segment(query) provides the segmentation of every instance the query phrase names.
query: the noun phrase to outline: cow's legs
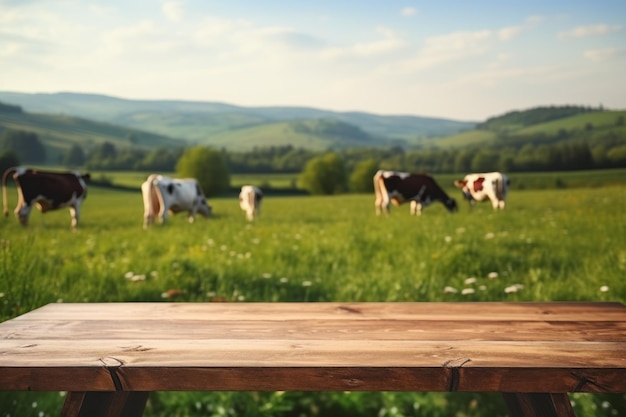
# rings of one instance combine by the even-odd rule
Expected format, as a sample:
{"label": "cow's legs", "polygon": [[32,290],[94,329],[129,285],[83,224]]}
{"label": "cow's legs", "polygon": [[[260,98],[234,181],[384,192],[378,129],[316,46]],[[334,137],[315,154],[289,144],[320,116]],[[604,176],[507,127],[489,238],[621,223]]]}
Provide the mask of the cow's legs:
{"label": "cow's legs", "polygon": [[71,228],[75,231],[77,227],[80,214],[79,206],[70,206],[69,208],[71,219]]}
{"label": "cow's legs", "polygon": [[390,202],[389,198],[386,198],[382,196],[377,196],[376,200],[375,201],[376,214],[379,215],[382,213],[387,214],[389,214],[389,210]]}
{"label": "cow's legs", "polygon": [[411,200],[410,203],[410,214],[418,216],[422,214],[422,204],[414,200]]}

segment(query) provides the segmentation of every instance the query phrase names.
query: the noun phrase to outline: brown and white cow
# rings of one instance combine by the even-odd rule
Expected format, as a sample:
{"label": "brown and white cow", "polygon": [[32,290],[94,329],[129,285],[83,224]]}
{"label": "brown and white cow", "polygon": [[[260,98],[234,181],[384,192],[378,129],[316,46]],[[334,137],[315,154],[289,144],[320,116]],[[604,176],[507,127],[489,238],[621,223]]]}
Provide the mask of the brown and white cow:
{"label": "brown and white cow", "polygon": [[43,213],[65,207],[69,207],[71,218],[71,229],[76,229],[80,215],[80,208],[87,195],[86,181],[91,176],[87,173],[82,175],[76,172],[52,172],[20,167],[14,167],[6,170],[3,175],[2,180],[4,215],[8,216],[6,184],[9,176],[16,182],[18,194],[18,203],[14,211],[16,216],[22,225],[27,226],[29,215],[34,204]]}
{"label": "brown and white cow", "polygon": [[144,228],[146,228],[157,219],[162,223],[165,223],[169,214],[175,214],[184,211],[188,211],[188,219],[190,223],[194,222],[196,213],[207,217],[211,216],[212,208],[208,203],[197,180],[193,178],[181,179],[173,179],[162,175],[152,174],[147,179],[141,186],[144,204]]}
{"label": "brown and white cow", "polygon": [[239,196],[239,204],[241,209],[246,213],[246,217],[249,221],[253,221],[260,213],[263,194],[261,189],[255,186],[249,185],[243,185],[241,189]]}
{"label": "brown and white cow", "polygon": [[383,213],[388,214],[390,202],[397,206],[410,201],[410,211],[412,215],[420,215],[423,209],[433,202],[438,201],[442,203],[451,213],[457,210],[457,205],[456,201],[448,196],[432,177],[426,174],[419,174],[393,171],[379,170],[373,177],[376,200],[375,201],[376,215]]}
{"label": "brown and white cow", "polygon": [[476,201],[490,200],[494,209],[496,210],[505,208],[507,193],[508,195],[509,180],[507,176],[499,172],[491,172],[487,173],[475,173],[466,175],[462,180],[457,180],[453,183],[456,187],[461,188],[465,198],[469,201],[473,207]]}

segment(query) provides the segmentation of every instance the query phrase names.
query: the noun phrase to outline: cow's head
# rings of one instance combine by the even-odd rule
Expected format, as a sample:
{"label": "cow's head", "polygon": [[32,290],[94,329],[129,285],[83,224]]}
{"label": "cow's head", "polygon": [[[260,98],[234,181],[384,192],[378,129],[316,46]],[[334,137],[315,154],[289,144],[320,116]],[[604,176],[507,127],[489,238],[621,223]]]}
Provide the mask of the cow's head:
{"label": "cow's head", "polygon": [[210,217],[212,214],[212,208],[208,203],[205,198],[200,198],[199,200],[197,212],[202,215],[206,217]]}
{"label": "cow's head", "polygon": [[471,202],[473,199],[473,195],[472,197],[471,191],[468,186],[468,181],[466,180],[455,180],[454,183],[455,187],[460,188],[462,191],[465,199]]}
{"label": "cow's head", "polygon": [[20,207],[17,207],[14,213],[16,217],[23,226],[27,226],[30,212],[31,212],[32,206],[27,204],[25,204]]}
{"label": "cow's head", "polygon": [[458,211],[458,206],[456,200],[454,200],[453,198],[449,198],[443,202],[448,211],[452,213]]}

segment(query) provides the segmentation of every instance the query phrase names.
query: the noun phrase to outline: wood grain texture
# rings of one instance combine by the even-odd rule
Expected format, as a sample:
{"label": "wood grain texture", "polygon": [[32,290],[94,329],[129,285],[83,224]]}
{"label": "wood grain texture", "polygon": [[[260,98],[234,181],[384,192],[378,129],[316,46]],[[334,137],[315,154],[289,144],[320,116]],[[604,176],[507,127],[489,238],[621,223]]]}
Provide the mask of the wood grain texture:
{"label": "wood grain texture", "polygon": [[626,392],[626,307],[618,303],[102,303],[98,304],[50,304],[0,325],[0,390],[122,391],[195,390],[338,390],[529,392],[563,393],[570,392]]}

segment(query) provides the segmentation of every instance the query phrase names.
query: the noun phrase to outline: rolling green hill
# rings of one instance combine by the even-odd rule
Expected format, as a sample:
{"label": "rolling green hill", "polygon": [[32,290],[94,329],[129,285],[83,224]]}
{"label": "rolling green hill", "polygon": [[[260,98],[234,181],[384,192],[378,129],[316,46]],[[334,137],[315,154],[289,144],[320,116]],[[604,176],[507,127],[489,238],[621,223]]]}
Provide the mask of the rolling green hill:
{"label": "rolling green hill", "polygon": [[[605,138],[626,138],[626,110],[602,110],[586,111],[571,115],[564,114],[561,118],[552,119],[542,116],[537,110],[542,108],[536,108],[521,112],[515,112],[516,118],[510,118],[508,114],[491,119],[487,122],[479,125],[475,129],[443,137],[430,141],[430,145],[439,148],[455,148],[479,145],[494,146],[519,145],[526,142],[535,144],[570,140],[583,141],[603,140]],[[530,116],[525,122],[521,121],[524,115]]]}
{"label": "rolling green hill", "polygon": [[73,144],[79,144],[86,152],[105,142],[112,143],[116,148],[121,149],[133,147],[139,147],[149,149],[161,147],[180,147],[189,145],[186,141],[177,140],[164,136],[136,129],[118,126],[71,116],[12,112],[0,112],[0,133],[6,129],[21,130],[36,133],[46,150],[49,162],[58,161],[58,156],[65,154]]}
{"label": "rolling green hill", "polygon": [[[224,141],[217,136],[225,135],[231,138],[235,136],[232,132],[248,133],[249,127],[286,122],[317,120],[333,120],[355,126],[368,134],[381,140],[380,147],[390,143],[413,144],[421,138],[438,137],[473,129],[477,122],[413,116],[385,116],[359,112],[339,112],[303,107],[241,107],[222,103],[206,102],[143,100],[129,100],[100,95],[71,93],[39,94],[32,94],[9,92],[0,92],[0,102],[21,106],[27,112],[54,114],[66,114],[157,133],[170,137],[179,138],[202,144],[213,145]],[[276,138],[277,144],[284,143],[285,138]]]}
{"label": "rolling green hill", "polygon": [[512,111],[489,119],[479,124],[449,120],[408,116],[385,116],[354,112],[343,113],[299,107],[268,107],[246,108],[220,103],[173,101],[150,101],[128,100],[98,95],[66,93],[50,94],[0,93],[0,130],[13,129],[33,132],[37,134],[46,148],[49,161],[53,163],[73,144],[78,144],[87,151],[106,141],[111,143],[121,150],[131,147],[149,149],[162,147],[177,148],[197,144],[213,146],[231,151],[248,151],[254,148],[288,145],[313,150],[365,147],[376,148],[388,148],[394,146],[422,149],[446,149],[483,146],[491,148],[520,147],[525,143],[540,144],[573,140],[578,141],[610,142],[610,146],[616,146],[624,142],[626,137],[626,110],[604,110],[578,106],[540,107],[519,111]]}

